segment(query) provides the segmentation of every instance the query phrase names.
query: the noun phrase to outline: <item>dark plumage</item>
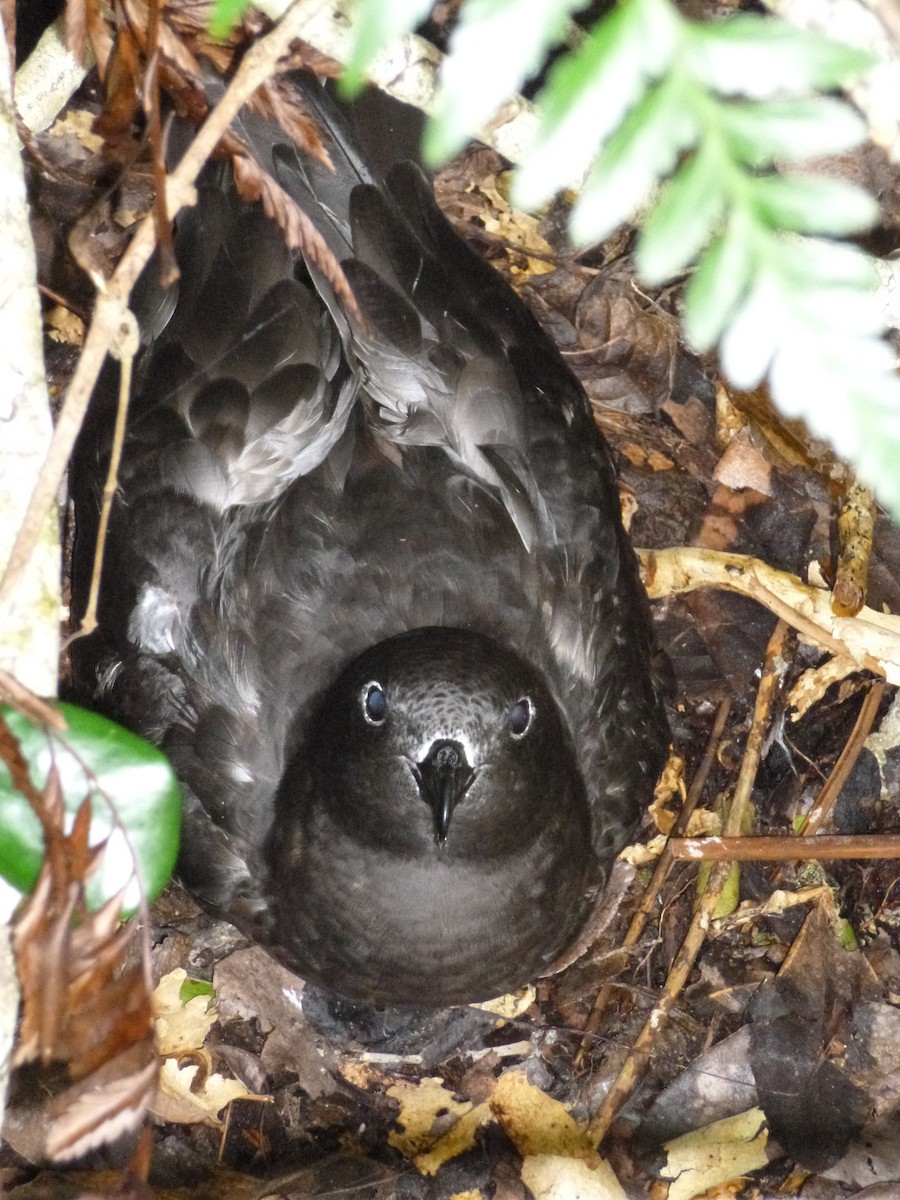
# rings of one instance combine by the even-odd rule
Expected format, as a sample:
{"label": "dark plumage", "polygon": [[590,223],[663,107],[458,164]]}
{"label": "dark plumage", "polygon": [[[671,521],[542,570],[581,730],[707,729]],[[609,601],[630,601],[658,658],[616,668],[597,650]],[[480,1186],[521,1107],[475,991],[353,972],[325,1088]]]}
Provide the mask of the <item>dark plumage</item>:
{"label": "dark plumage", "polygon": [[[142,304],[147,350],[113,514],[99,633],[80,652],[78,675],[96,701],[165,748],[185,785],[186,806],[181,875],[199,898],[264,942],[297,971],[350,996],[395,1004],[431,1005],[488,998],[538,975],[576,938],[663,762],[668,726],[651,681],[648,608],[620,519],[613,469],[583,393],[534,319],[501,279],[466,248],[442,217],[418,168],[402,162],[379,184],[315,83],[297,81],[331,129],[335,175],[304,162],[270,125],[248,119],[244,129],[266,165],[318,226],[348,271],[364,320],[349,318],[319,274],[286,250],[279,230],[256,209],[241,204],[221,171],[207,174],[197,207],[177,222],[180,292],[161,296],[148,275]],[[96,438],[87,436],[80,455],[82,529],[96,517]]]}

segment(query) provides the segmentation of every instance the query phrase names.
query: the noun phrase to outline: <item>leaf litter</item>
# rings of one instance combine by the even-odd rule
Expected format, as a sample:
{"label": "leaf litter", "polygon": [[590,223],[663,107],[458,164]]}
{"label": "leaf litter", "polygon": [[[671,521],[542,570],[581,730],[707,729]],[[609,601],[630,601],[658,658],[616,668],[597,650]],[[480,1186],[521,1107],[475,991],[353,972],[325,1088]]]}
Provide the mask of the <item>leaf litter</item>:
{"label": "leaf litter", "polygon": [[[610,1196],[644,1194],[670,1180],[669,1195],[683,1200],[730,1181],[730,1196],[791,1195],[813,1178],[836,1186],[835,1197],[900,1177],[896,1148],[900,983],[900,872],[891,862],[811,864],[788,860],[739,867],[730,916],[715,920],[668,1018],[654,1025],[631,1090],[598,1151],[587,1131],[653,1009],[691,921],[696,895],[694,866],[670,863],[644,901],[645,925],[634,943],[618,950],[651,870],[641,867],[614,922],[589,954],[504,1014],[464,1009],[435,1014],[376,1012],[310,988],[196,908],[175,886],[153,911],[151,962],[157,984],[156,1034],[166,1036],[175,1089],[201,1120],[154,1119],[151,1188],[192,1195],[327,1194],[429,1196]],[[463,157],[440,190],[446,207],[545,320],[593,399],[599,422],[618,453],[624,491],[632,498],[632,539],[648,549],[679,545],[755,556],[784,572],[833,584],[839,563],[836,497],[847,489],[839,470],[799,429],[773,414],[765,397],[725,393],[712,362],[690,356],[674,336],[677,296],[634,288],[628,235],[615,235],[595,259],[576,258],[560,241],[558,213],[514,235],[508,214],[484,216],[496,196],[496,172],[479,173]],[[91,1112],[95,1122],[115,1103],[135,1128],[150,1100],[158,1062],[149,1050],[150,1000],[135,947],[136,929],[95,915],[72,929],[69,887],[85,881],[66,874],[39,886],[24,918],[20,967],[27,996],[18,1056],[62,1061],[75,1076],[104,1051],[123,1073],[101,1085]],[[731,795],[752,724],[756,683],[775,619],[753,601],[708,591],[656,603],[658,634],[675,676],[674,723],[689,782],[704,757],[719,699],[731,701],[694,816],[701,830],[717,829],[719,798]],[[853,730],[872,677],[848,660],[825,676],[828,648],[806,640],[786,642],[784,680],[772,702],[748,810],[755,831],[788,838],[809,811]],[[900,736],[855,751],[826,828],[849,837],[897,830]],[[876,511],[866,601],[873,610],[900,611],[900,533]],[[10,1136],[0,1166],[10,1196],[63,1184],[46,1164],[47,1149],[18,1153]],[[99,1002],[99,1016],[71,1010],[73,944],[77,944],[81,989]],[[123,1049],[110,1031],[131,1004],[145,1031]],[[897,702],[888,688],[877,707],[871,738],[896,726]],[[77,877],[90,871],[80,831],[66,848]],[[184,976],[208,980],[215,995],[180,999]],[[84,1134],[67,1126],[52,1147],[79,1147]],[[85,1096],[89,1074],[67,1085],[69,1105]],[[216,1076],[229,1083],[198,1102],[198,1087]],[[596,1028],[589,1025],[598,988],[607,998]],[[214,1109],[234,1084],[243,1094]],[[797,894],[798,903],[775,903],[778,893]],[[640,840],[656,832],[648,815]]]}

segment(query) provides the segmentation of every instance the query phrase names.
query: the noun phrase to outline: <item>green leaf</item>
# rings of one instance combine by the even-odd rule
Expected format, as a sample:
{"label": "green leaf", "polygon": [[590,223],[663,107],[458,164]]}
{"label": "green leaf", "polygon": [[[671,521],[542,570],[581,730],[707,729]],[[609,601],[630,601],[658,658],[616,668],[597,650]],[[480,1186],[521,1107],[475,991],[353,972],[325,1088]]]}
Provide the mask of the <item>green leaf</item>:
{"label": "green leaf", "polygon": [[211,1003],[215,996],[215,990],[212,984],[207,981],[186,977],[179,990],[179,1001],[184,1006],[197,996],[206,996]]}
{"label": "green leaf", "polygon": [[442,73],[436,113],[426,131],[423,146],[426,161],[436,166],[452,155],[493,116],[508,97],[519,90],[524,80],[538,70],[548,49],[562,38],[568,13],[583,6],[588,0],[468,0],[462,8],[460,22],[454,31]]}
{"label": "green leaf", "polygon": [[525,162],[517,172],[513,190],[513,202],[520,207],[533,208],[547,201],[555,192],[576,182],[587,168],[598,149],[645,90],[648,81],[664,73],[674,58],[682,22],[667,0],[626,0],[597,23],[578,50],[556,64],[535,103],[542,118],[540,130]]}
{"label": "green leaf", "polygon": [[838,923],[838,931],[839,941],[843,949],[850,951],[855,951],[860,948],[859,943],[854,930],[850,922],[845,919],[841,919]]}
{"label": "green leaf", "polygon": [[[136,865],[148,899],[158,895],[170,877],[177,853],[181,814],[181,792],[169,762],[156,747],[102,717],[69,704],[57,704],[69,728],[63,733],[34,725],[16,711],[3,707],[0,714],[22,749],[34,785],[42,790],[53,762],[58,768],[69,828],[85,796],[90,796],[92,808],[90,838],[92,846],[109,839],[101,863],[88,884],[88,901],[95,908],[129,884],[124,903],[127,910],[135,910],[141,893],[133,874]],[[41,827],[26,798],[14,790],[8,768],[0,761],[0,875],[23,893],[33,888],[43,859],[43,836]]]}
{"label": "green leaf", "polygon": [[710,239],[725,210],[725,195],[720,177],[721,160],[710,143],[706,143],[682,165],[663,191],[655,208],[645,222],[635,257],[638,274],[648,284],[662,283],[687,267]]}
{"label": "green leaf", "polygon": [[782,21],[748,14],[739,14],[721,21],[689,25],[685,36],[684,67],[697,81],[724,95],[743,94],[752,98],[801,95],[815,89],[826,90],[844,85],[874,64],[876,58],[867,52],[812,32],[803,31]]}
{"label": "green leaf", "polygon": [[[875,338],[883,331],[882,315],[872,293],[844,286],[818,286],[813,288],[792,286],[787,279],[783,279],[784,289],[797,319],[812,336],[820,338],[832,338],[838,333],[839,341],[851,337]],[[819,357],[830,352],[828,346],[821,348]]]}
{"label": "green leaf", "polygon": [[783,294],[778,277],[767,267],[760,272],[754,280],[747,295],[739,305],[721,339],[720,356],[723,371],[735,387],[749,391],[762,380],[784,340],[791,337]]}
{"label": "green leaf", "polygon": [[342,94],[349,96],[354,95],[363,84],[366,70],[376,55],[393,41],[403,37],[415,28],[427,15],[431,7],[431,0],[359,0],[351,33],[352,37],[344,70],[340,83]]}
{"label": "green leaf", "polygon": [[900,504],[900,383],[894,371],[893,357],[888,347],[878,339],[844,335],[836,326],[826,343],[818,330],[808,330],[796,322],[772,366],[770,385],[773,396],[782,412],[805,420],[813,433],[830,441],[839,453],[853,461],[861,478],[873,484],[883,502],[896,509]]}
{"label": "green leaf", "polygon": [[758,101],[730,101],[719,105],[719,117],[729,150],[735,158],[754,168],[769,167],[778,159],[800,162],[822,156],[842,153],[860,144],[867,137],[864,120],[844,102],[826,97],[811,97],[803,99]]}
{"label": "green leaf", "polygon": [[792,275],[798,287],[804,284],[819,286],[849,286],[873,293],[879,280],[873,261],[855,246],[798,236],[781,239],[778,246],[778,256],[779,268],[783,275]]}
{"label": "green leaf", "polygon": [[702,257],[686,288],[683,323],[688,342],[699,352],[707,351],[718,341],[747,289],[755,266],[749,237],[738,221],[732,220],[723,235],[715,240]]}
{"label": "green leaf", "polygon": [[841,180],[815,176],[790,176],[768,175],[751,180],[751,195],[757,214],[771,227],[786,231],[842,236],[870,228],[878,218],[879,208],[873,198],[856,186]]}
{"label": "green leaf", "polygon": [[213,38],[220,39],[225,38],[249,6],[251,0],[215,0],[211,16],[209,28]]}
{"label": "green leaf", "polygon": [[679,76],[670,74],[635,106],[617,131],[609,140],[591,172],[572,213],[570,229],[575,244],[585,245],[602,240],[633,213],[647,198],[658,180],[671,172],[681,152],[695,144],[699,136],[699,130]]}

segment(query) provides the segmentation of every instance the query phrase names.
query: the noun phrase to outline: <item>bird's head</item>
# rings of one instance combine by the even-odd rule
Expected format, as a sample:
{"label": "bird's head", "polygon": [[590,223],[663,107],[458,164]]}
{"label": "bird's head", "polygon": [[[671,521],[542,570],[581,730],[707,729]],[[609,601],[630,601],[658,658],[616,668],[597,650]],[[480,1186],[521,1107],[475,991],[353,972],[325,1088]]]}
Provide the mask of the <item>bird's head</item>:
{"label": "bird's head", "polygon": [[579,785],[572,742],[550,690],[534,667],[491,639],[471,631],[436,627],[417,630],[379,643],[354,660],[331,689],[318,724],[312,754],[320,763],[323,796],[333,789],[336,818],[350,821],[379,843],[385,835],[392,843],[452,856],[513,853],[541,829],[563,792]]}
{"label": "bird's head", "polygon": [[279,936],[287,956],[309,975],[348,995],[400,1004],[438,1004],[488,998],[533,978],[557,956],[583,922],[594,867],[588,803],[570,735],[554,697],[536,669],[491,639],[467,630],[428,627],[383,641],[349,664],[325,696],[312,735],[283,780],[274,849]]}

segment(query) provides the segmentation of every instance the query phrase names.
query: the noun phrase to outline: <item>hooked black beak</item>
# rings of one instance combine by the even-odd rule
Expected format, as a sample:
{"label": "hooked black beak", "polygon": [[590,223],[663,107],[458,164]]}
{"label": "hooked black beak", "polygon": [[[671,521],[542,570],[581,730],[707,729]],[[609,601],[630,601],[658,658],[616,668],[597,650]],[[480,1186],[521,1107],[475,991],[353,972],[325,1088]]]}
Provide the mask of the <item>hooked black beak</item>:
{"label": "hooked black beak", "polygon": [[432,810],[436,840],[440,846],[446,842],[453,811],[475,779],[475,773],[468,763],[463,746],[459,742],[444,739],[434,742],[424,760],[411,766],[422,798]]}

